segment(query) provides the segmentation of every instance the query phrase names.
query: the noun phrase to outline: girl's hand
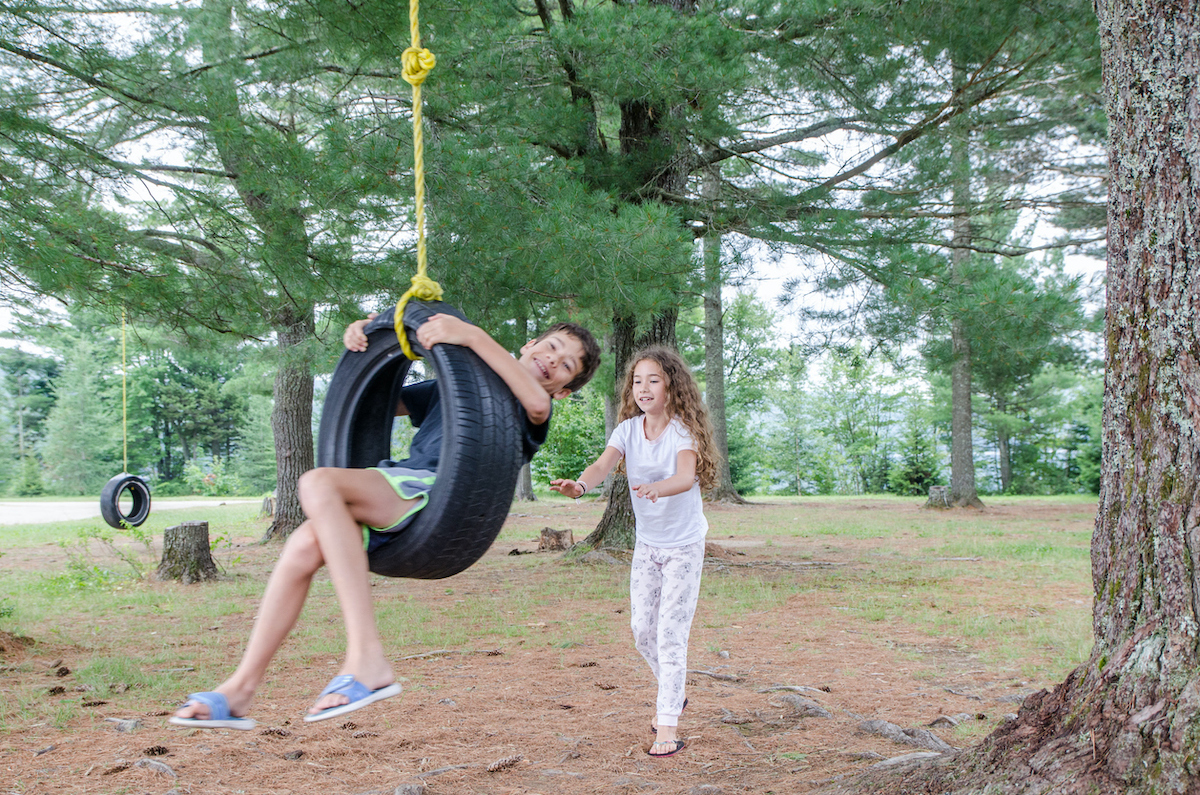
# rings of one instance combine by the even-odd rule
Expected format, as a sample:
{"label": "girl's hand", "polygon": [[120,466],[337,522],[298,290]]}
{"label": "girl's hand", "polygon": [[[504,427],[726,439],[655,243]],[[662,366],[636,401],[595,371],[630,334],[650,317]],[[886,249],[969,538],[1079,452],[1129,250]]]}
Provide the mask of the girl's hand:
{"label": "girl's hand", "polygon": [[640,497],[648,499],[655,504],[660,495],[658,487],[654,484],[642,484],[634,487],[634,492]]}
{"label": "girl's hand", "polygon": [[343,338],[344,346],[351,351],[361,352],[367,350],[368,339],[364,331],[365,326],[373,319],[377,317],[378,313],[371,312],[366,319],[356,321],[348,325],[344,333]]}
{"label": "girl's hand", "polygon": [[557,479],[550,482],[550,487],[552,490],[569,497],[577,499],[582,496],[583,490],[576,481],[569,479]]}

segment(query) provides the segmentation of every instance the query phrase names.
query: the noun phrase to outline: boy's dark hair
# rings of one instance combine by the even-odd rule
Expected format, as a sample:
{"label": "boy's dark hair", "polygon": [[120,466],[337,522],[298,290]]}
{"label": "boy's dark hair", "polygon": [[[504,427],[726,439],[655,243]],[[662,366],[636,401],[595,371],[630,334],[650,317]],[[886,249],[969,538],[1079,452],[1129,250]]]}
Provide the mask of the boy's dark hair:
{"label": "boy's dark hair", "polygon": [[577,374],[564,388],[574,392],[586,385],[591,379],[599,367],[601,356],[600,346],[590,331],[578,324],[570,322],[560,322],[554,324],[545,330],[537,337],[538,342],[554,332],[562,332],[575,338],[580,342],[583,350],[580,362],[580,368]]}

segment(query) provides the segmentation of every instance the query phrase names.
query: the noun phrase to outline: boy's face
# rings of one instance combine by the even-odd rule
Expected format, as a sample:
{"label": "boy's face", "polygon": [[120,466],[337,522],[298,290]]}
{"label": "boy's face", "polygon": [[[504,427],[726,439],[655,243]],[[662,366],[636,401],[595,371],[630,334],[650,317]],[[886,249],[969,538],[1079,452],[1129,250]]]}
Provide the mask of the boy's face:
{"label": "boy's face", "polygon": [[566,398],[572,391],[564,387],[580,372],[583,349],[581,342],[572,335],[562,331],[555,331],[539,340],[530,341],[520,349],[520,362],[553,399]]}

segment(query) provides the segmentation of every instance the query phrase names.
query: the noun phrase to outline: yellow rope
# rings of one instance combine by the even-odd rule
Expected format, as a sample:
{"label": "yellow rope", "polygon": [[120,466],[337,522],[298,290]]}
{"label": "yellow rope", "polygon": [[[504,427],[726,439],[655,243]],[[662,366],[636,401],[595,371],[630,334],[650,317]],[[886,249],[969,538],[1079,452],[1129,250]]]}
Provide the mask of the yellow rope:
{"label": "yellow rope", "polygon": [[427,276],[427,258],[425,232],[424,200],[425,196],[422,115],[421,85],[436,64],[436,58],[429,50],[421,47],[418,16],[420,0],[410,0],[410,13],[411,46],[405,50],[402,57],[403,77],[413,88],[413,127],[415,206],[417,233],[417,274],[412,277],[412,286],[398,301],[394,315],[394,326],[402,349],[409,360],[419,358],[411,348],[403,322],[404,308],[410,297],[425,301],[438,300],[442,297],[442,290],[439,284]]}
{"label": "yellow rope", "polygon": [[126,331],[126,315],[124,309],[122,311],[122,385],[123,431],[123,472],[128,472],[128,434],[127,429],[128,421],[127,402]]}

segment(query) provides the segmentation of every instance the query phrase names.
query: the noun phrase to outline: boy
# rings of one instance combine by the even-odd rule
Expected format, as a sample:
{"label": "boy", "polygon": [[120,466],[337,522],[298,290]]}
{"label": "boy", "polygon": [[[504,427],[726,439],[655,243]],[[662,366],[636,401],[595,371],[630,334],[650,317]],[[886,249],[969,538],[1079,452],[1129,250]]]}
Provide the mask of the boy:
{"label": "boy", "polygon": [[[385,545],[424,503],[427,496],[404,491],[405,483],[379,469],[318,468],[305,473],[299,480],[299,498],[308,518],[289,537],[268,582],[246,650],[235,672],[213,692],[194,693],[169,721],[174,724],[200,728],[252,729],[256,722],[244,716],[271,659],[297,620],[315,572],[327,565],[346,627],[347,651],[340,671],[318,698],[304,719],[309,722],[337,717],[401,692],[376,629],[369,579],[369,554]],[[553,399],[564,398],[588,382],[599,364],[599,347],[590,333],[576,324],[558,324],[522,347],[517,360],[480,328],[449,315],[436,314],[418,328],[417,339],[427,350],[437,343],[468,346],[504,380],[526,413],[526,461],[546,437]],[[423,426],[413,439],[412,450],[440,449],[441,423],[423,421],[436,401],[436,391],[417,387],[404,390],[424,404],[397,408]],[[342,340],[349,351],[364,351],[368,341],[362,329],[373,315],[348,326]],[[369,540],[364,550],[362,525],[368,526]]]}

